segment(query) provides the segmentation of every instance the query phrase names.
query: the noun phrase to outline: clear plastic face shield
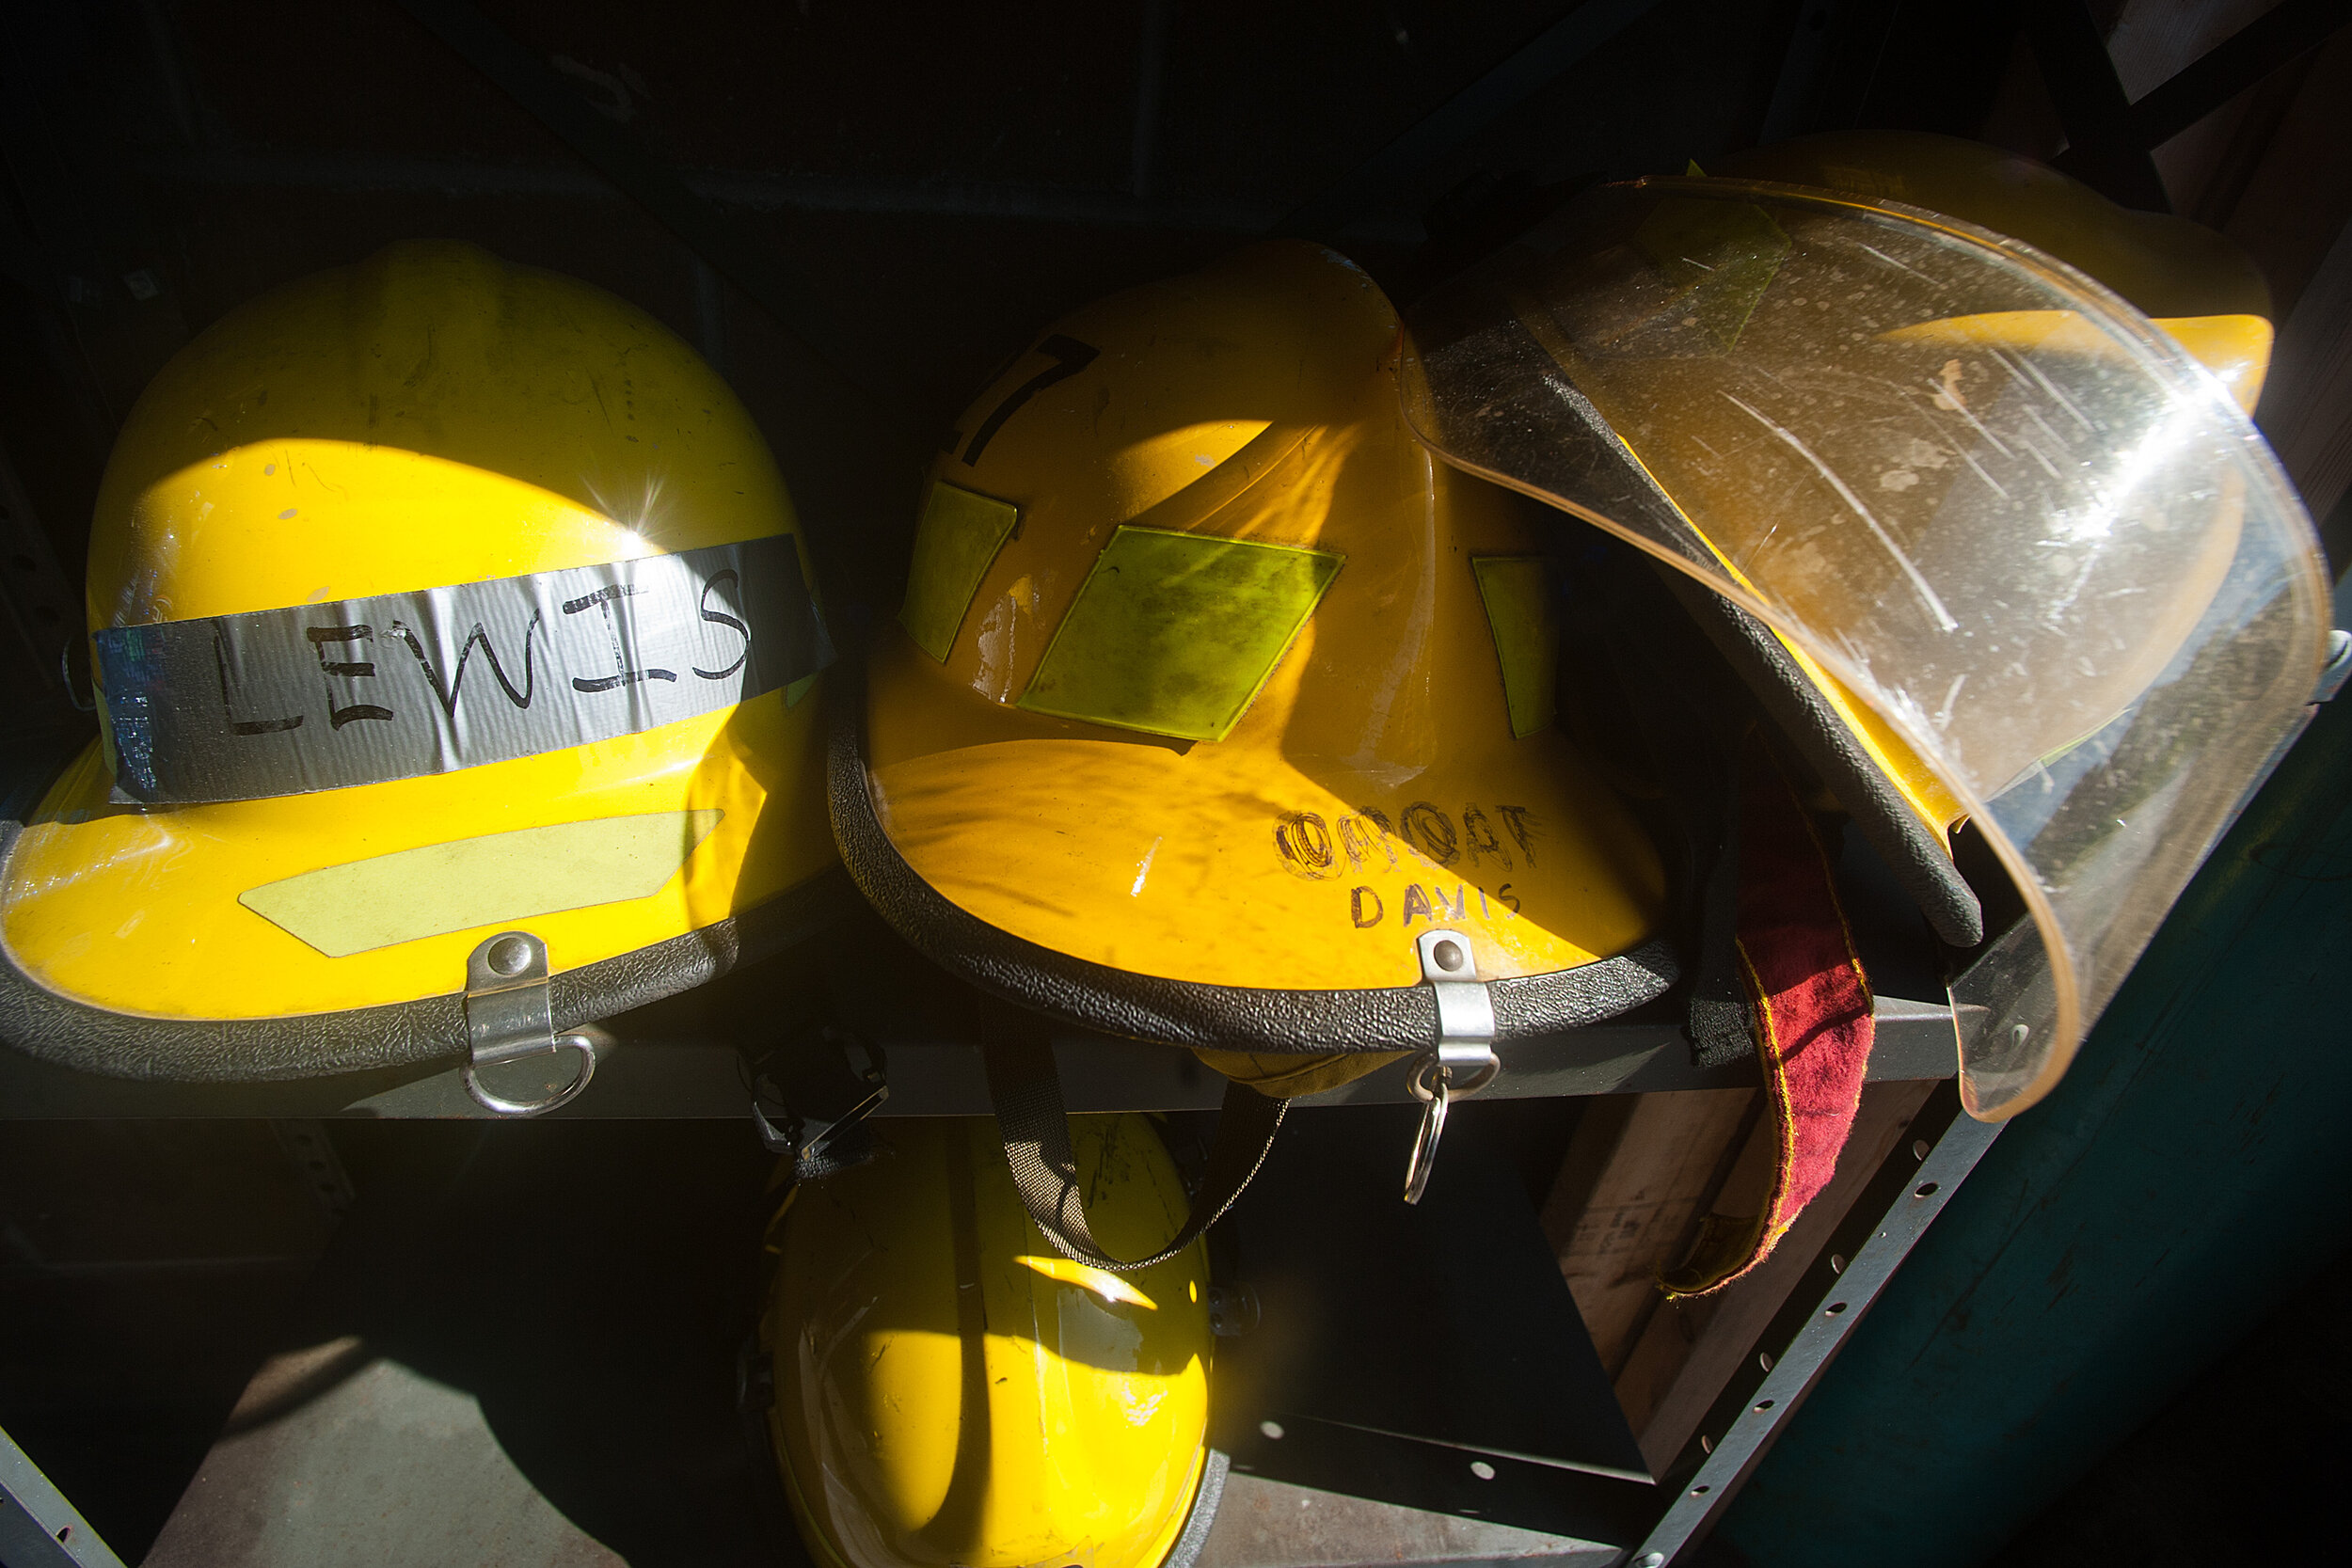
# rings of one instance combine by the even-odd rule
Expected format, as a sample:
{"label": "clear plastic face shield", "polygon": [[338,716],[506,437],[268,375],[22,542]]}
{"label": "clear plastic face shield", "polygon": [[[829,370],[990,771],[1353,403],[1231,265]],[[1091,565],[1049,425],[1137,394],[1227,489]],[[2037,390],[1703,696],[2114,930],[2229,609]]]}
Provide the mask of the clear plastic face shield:
{"label": "clear plastic face shield", "polygon": [[1887,722],[1974,820],[2015,880],[2031,917],[1993,939],[1954,983],[1964,1102],[1978,1117],[2003,1118],[2048,1092],[2243,797],[2298,721],[2325,659],[2328,597],[2315,531],[2267,449],[2220,382],[2145,318],[2079,273],[2027,248],[1931,214],[1749,182],[1671,180],[1597,188],[1411,314],[1403,381],[1406,418],[1445,460],[1583,516],[1723,593],[1843,682]]}

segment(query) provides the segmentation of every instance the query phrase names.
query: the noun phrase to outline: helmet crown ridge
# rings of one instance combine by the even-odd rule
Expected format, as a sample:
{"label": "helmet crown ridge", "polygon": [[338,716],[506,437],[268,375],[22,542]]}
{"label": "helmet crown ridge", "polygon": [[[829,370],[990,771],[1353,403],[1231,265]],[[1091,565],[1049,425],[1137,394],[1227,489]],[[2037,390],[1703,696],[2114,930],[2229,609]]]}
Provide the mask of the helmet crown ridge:
{"label": "helmet crown ridge", "polygon": [[89,612],[93,630],[428,588],[675,551],[795,531],[791,504],[765,443],[734,393],[686,343],[644,312],[580,280],[514,264],[459,242],[402,242],[357,264],[303,278],[228,313],[159,372],[130,414],[103,481],[92,530]]}

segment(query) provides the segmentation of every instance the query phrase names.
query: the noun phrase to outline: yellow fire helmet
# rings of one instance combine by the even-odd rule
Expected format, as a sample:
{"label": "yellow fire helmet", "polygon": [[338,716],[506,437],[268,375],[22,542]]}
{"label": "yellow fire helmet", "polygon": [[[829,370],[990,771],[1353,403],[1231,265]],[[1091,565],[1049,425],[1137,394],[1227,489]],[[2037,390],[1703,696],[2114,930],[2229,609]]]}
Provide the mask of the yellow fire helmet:
{"label": "yellow fire helmet", "polygon": [[[1057,1255],[1028,1219],[985,1119],[898,1118],[876,1131],[880,1157],[851,1170],[790,1188],[769,1234],[775,1268],[759,1331],[759,1358],[773,1376],[766,1426],[795,1521],[820,1568],[1007,1568],[1079,1563],[1094,1568],[1145,1568],[1194,1557],[1216,1506],[1225,1462],[1205,1446],[1212,1337],[1204,1243],[1136,1274],[1117,1275]],[[1188,1203],[1179,1174],[1148,1117],[1124,1115],[1078,1118],[1074,1150],[1099,1235],[1127,1251],[1154,1245],[1182,1220]]]}
{"label": "yellow fire helmet", "polygon": [[[1666,881],[1654,846],[1600,773],[1554,724],[1557,637],[1538,508],[1431,460],[1398,415],[1396,313],[1362,270],[1322,247],[1279,243],[1250,249],[1192,276],[1123,293],[1058,322],[968,410],[932,466],[902,612],[869,655],[866,703],[842,703],[831,768],[836,835],[858,884],[899,931],[938,962],[1000,996],[1088,1028],[1203,1051],[1218,1068],[1281,1096],[1325,1086],[1402,1053],[1464,1043],[1459,1090],[1492,1068],[1491,1043],[1604,1018],[1660,994],[1676,975],[1661,929]],[[1225,1119],[1273,1135],[1268,1095],[1236,1086]],[[1045,1091],[1043,1071],[995,1085],[1000,1117]]]}
{"label": "yellow fire helmet", "polygon": [[[1954,944],[1974,947],[1954,981],[1965,1104],[1981,1118],[2010,1116],[2044,1096],[2246,792],[2300,724],[2327,652],[2327,582],[2312,526],[2249,419],[2271,342],[2261,279],[2222,240],[2178,220],[2125,213],[2071,181],[2005,153],[1939,137],[1873,134],[1814,138],[1727,160],[1715,176],[1593,189],[1414,309],[1402,380],[1409,422],[1443,460],[1573,512],[1649,553]],[[2024,917],[1989,932],[1947,836],[1964,820],[1980,835],[2022,901]]]}
{"label": "yellow fire helmet", "polygon": [[[87,591],[101,735],[8,838],[0,873],[0,1032],[26,1051],[75,1068],[130,1076],[263,1080],[419,1061],[471,1050],[474,1062],[544,1049],[560,1031],[692,985],[804,927],[836,897],[812,685],[832,653],[786,487],[746,411],[709,367],[658,322],[596,288],[455,244],[415,243],[296,282],[229,314],[167,364],[131,413],[110,459],[94,520]],[[579,1036],[577,1089],[595,1058]]]}

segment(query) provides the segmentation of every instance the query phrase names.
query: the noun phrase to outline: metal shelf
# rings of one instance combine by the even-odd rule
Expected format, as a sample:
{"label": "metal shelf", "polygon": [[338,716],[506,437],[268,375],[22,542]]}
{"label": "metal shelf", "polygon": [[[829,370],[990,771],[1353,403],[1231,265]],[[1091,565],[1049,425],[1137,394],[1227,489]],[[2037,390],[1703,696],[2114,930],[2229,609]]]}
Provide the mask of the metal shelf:
{"label": "metal shelf", "polygon": [[[597,1072],[586,1092],[549,1115],[559,1118],[731,1118],[750,1113],[748,1058],[814,1022],[832,1022],[879,1045],[886,1059],[892,1094],[881,1115],[979,1115],[991,1110],[974,1030],[977,994],[929,962],[862,906],[830,930],[793,950],[586,1031],[597,1043]],[[0,1044],[0,1119],[164,1117],[478,1118],[492,1117],[466,1093],[454,1061],[268,1083],[186,1083],[119,1079],[58,1068]],[[1879,1001],[1871,1079],[1943,1079],[1956,1070],[1956,1034],[1941,980],[1940,956],[1883,870],[1851,833],[1840,885]],[[1760,1082],[1752,1062],[1707,1069],[1694,1066],[1672,999],[1607,1022],[1502,1047],[1503,1071],[1484,1098],[1534,1098],[1749,1086]],[[1073,1111],[1215,1109],[1224,1082],[1187,1051],[1071,1032],[1056,1038],[1067,1102]],[[1334,1091],[1299,1100],[1300,1106],[1404,1103],[1406,1064],[1397,1063]],[[553,1091],[572,1072],[569,1058],[541,1057],[498,1069],[501,1091],[522,1097]]]}
{"label": "metal shelf", "polygon": [[[977,1115],[991,1110],[973,1027],[977,994],[924,958],[845,889],[848,912],[820,934],[712,983],[587,1028],[598,1053],[595,1079],[580,1098],[549,1114],[560,1118],[724,1118],[747,1117],[751,1103],[749,1060],[815,1022],[838,1024],[881,1047],[892,1090],[882,1115]],[[109,1117],[494,1117],[465,1091],[455,1060],[289,1081],[197,1083],[122,1079],[60,1068],[0,1041],[0,1120]],[[1841,898],[1878,1001],[1872,1079],[1941,1079],[1956,1070],[1957,1042],[1944,978],[1947,961],[1889,869],[1851,832],[1837,870]],[[1693,1066],[1673,996],[1612,1022],[1502,1047],[1503,1071],[1485,1098],[1533,1098],[1750,1086],[1760,1082],[1750,1062],[1707,1070]],[[1067,1102],[1073,1111],[1213,1109],[1224,1081],[1185,1051],[1072,1032],[1056,1039]],[[24,812],[87,738],[69,729],[21,735],[0,761],[0,812]],[[570,1080],[573,1058],[567,1053],[507,1064],[488,1081],[514,1098],[545,1097]],[[1300,1106],[1402,1103],[1407,1099],[1402,1062],[1329,1093],[1300,1099]]]}

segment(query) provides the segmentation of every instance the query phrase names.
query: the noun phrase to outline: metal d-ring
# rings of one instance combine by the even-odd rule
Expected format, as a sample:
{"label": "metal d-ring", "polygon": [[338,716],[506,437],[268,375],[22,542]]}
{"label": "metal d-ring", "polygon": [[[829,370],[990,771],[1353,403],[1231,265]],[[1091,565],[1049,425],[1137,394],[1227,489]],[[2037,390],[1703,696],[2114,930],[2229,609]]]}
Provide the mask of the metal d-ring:
{"label": "metal d-ring", "polygon": [[1426,1075],[1428,1085],[1424,1087],[1422,1066],[1435,1068],[1434,1058],[1425,1058],[1422,1066],[1417,1066],[1408,1081],[1413,1092],[1426,1103],[1409,1158],[1402,1199],[1408,1205],[1419,1204],[1434,1170],[1436,1150],[1443,1133],[1451,1094],[1443,1069]]}
{"label": "metal d-ring", "polygon": [[1462,932],[1439,928],[1422,933],[1415,944],[1424,981],[1433,992],[1437,1015],[1437,1040],[1419,1054],[1407,1074],[1407,1090],[1425,1106],[1408,1163],[1403,1200],[1416,1205],[1429,1184],[1451,1099],[1472,1095],[1495,1080],[1502,1066],[1491,1046],[1496,1032],[1491,1000],[1485,985],[1478,979],[1470,940]]}
{"label": "metal d-ring", "polygon": [[[460,1070],[468,1093],[483,1107],[501,1116],[530,1117],[559,1107],[577,1097],[590,1083],[596,1064],[594,1042],[577,1032],[557,1037],[552,1030],[548,959],[545,942],[529,931],[505,931],[485,941],[469,955],[464,1005],[469,1053]],[[565,1048],[580,1053],[578,1074],[567,1086],[538,1100],[517,1101],[488,1091],[478,1079],[477,1069]]]}
{"label": "metal d-ring", "polygon": [[[1425,1106],[1409,1158],[1403,1196],[1406,1204],[1417,1204],[1425,1191],[1435,1166],[1437,1148],[1442,1137],[1451,1100],[1473,1094],[1493,1081],[1501,1067],[1491,1053],[1467,1063],[1448,1060],[1442,1047],[1422,1053],[1408,1070],[1406,1085],[1409,1092]],[[1458,1067],[1470,1066],[1470,1075],[1457,1087],[1454,1081]]]}
{"label": "metal d-ring", "polygon": [[[1471,1095],[1490,1085],[1500,1073],[1501,1062],[1488,1049],[1476,1055],[1465,1051],[1469,1062],[1451,1061],[1441,1048],[1425,1051],[1418,1056],[1408,1073],[1406,1086],[1414,1098],[1424,1102],[1432,1101],[1436,1085],[1442,1083],[1448,1092],[1456,1098]],[[1461,1083],[1454,1083],[1455,1073],[1466,1065],[1472,1068],[1469,1077]]]}
{"label": "metal d-ring", "polygon": [[[485,1108],[501,1116],[531,1117],[560,1107],[577,1097],[587,1086],[593,1076],[596,1059],[593,1042],[587,1036],[575,1033],[553,1037],[546,1050],[560,1051],[568,1048],[580,1053],[580,1065],[575,1078],[567,1085],[549,1096],[533,1101],[518,1101],[496,1094],[485,1086],[476,1076],[476,1061],[469,1056],[461,1066],[461,1077],[469,1095]],[[516,1059],[508,1055],[501,1061]]]}

